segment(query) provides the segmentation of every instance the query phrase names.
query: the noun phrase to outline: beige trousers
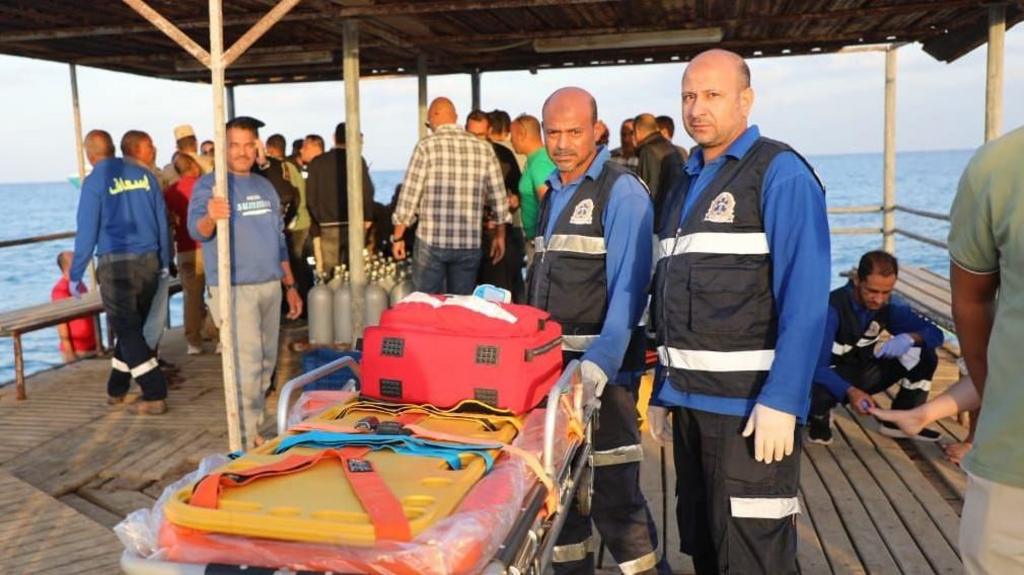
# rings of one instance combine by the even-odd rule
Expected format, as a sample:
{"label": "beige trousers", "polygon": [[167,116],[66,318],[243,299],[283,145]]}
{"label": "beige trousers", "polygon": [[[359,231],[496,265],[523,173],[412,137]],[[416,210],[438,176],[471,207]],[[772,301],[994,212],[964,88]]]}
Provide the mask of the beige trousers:
{"label": "beige trousers", "polygon": [[1024,488],[999,483],[969,474],[960,526],[959,542],[965,573],[969,575],[1000,575],[1024,573]]}
{"label": "beige trousers", "polygon": [[[242,419],[243,443],[247,448],[252,446],[263,420],[265,404],[265,395],[271,384],[271,377],[276,366],[280,327],[282,291],[280,281],[274,280],[266,283],[234,286],[234,331],[236,335],[235,364],[239,384],[240,404],[240,415]],[[211,286],[208,303],[215,323],[220,329],[223,319],[219,308],[218,288]],[[220,330],[222,344],[226,334],[225,330]]]}

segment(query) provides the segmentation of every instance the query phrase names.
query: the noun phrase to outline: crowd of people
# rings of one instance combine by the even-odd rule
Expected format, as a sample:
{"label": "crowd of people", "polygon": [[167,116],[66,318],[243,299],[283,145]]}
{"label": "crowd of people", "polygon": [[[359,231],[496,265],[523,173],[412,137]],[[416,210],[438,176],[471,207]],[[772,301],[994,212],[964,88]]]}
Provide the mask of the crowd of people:
{"label": "crowd of people", "polygon": [[[227,124],[228,197],[213,197],[212,159],[187,125],[175,129],[178,149],[167,168],[158,170],[150,136],[133,130],[122,137],[120,159],[107,133],[91,131],[84,142],[93,171],[83,184],[75,252],[57,258],[65,277],[60,293],[79,294],[84,268],[95,254],[102,299],[118,336],[108,386],[109,403],[123,404],[131,378],[142,388],[141,400],[126,406],[137,413],[163,414],[168,386],[156,357],[169,276],[178,273],[185,292],[185,330],[189,353],[202,353],[206,313],[219,326],[216,224],[226,219],[233,239],[232,282],[236,295],[237,354],[246,445],[258,444],[263,402],[275,366],[281,318],[300,318],[312,274],[306,258],[313,253],[316,272],[326,273],[347,262],[349,225],[364,225],[371,245],[387,246],[396,260],[412,257],[414,284],[419,291],[469,295],[480,282],[506,288],[514,299],[546,310],[562,325],[564,360],[578,360],[586,395],[602,399],[593,439],[594,497],[590,510],[573,505],[552,555],[556,574],[594,572],[593,527],[623,573],[669,573],[638,478],[643,453],[636,409],[647,349],[656,350],[658,361],[647,420],[656,441],[673,440],[680,549],[692,556],[697,573],[795,573],[801,443],[831,443],[831,410],[840,403],[883,420],[882,434],[921,441],[939,438],[925,424],[960,410],[981,408],[964,466],[970,474],[959,549],[970,573],[1009,573],[1023,567],[1012,510],[1024,503],[1024,454],[1016,441],[1024,399],[1011,362],[1021,331],[1021,240],[1024,131],[1019,130],[981,149],[964,175],[954,208],[950,242],[954,314],[969,376],[943,396],[927,401],[943,334],[890,297],[900,270],[896,258],[880,250],[864,254],[848,285],[830,292],[831,253],[824,189],[807,160],[789,145],[763,136],[748,120],[755,101],[749,67],[738,54],[712,49],[691,60],[682,76],[682,120],[696,147],[675,146],[672,117],[641,113],[620,125],[620,147],[611,150],[595,96],[574,86],[552,92],[537,115],[472,110],[461,124],[453,101],[437,97],[428,107],[429,134],[418,142],[391,207],[375,205],[366,159],[362,159],[363,214],[348,213],[346,125],[337,125],[330,151],[316,134],[294,141],[287,157],[283,135],[259,140],[260,121],[243,116]],[[872,396],[896,384],[900,388],[891,409],[880,409]],[[89,344],[83,328],[67,330],[70,354]]]}

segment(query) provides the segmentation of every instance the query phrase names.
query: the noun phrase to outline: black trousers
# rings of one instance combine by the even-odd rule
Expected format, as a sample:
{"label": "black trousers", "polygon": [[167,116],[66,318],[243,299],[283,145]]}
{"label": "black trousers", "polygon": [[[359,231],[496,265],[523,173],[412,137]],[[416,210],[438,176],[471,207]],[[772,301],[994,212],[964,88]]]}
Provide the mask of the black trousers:
{"label": "black trousers", "polygon": [[320,228],[320,245],[323,258],[322,267],[323,271],[328,274],[333,274],[335,267],[342,264],[348,264],[349,258],[348,224],[339,224],[341,225],[324,226]]}
{"label": "black trousers", "polygon": [[117,336],[107,390],[109,396],[124,396],[129,389],[133,376],[142,389],[142,399],[148,401],[164,399],[167,395],[167,382],[158,366],[156,357],[145,341],[143,334],[143,326],[156,291],[159,277],[159,262],[156,253],[138,254],[114,254],[102,256],[97,267],[97,276],[104,308]]}
{"label": "black trousers", "polygon": [[510,224],[505,224],[505,255],[496,265],[491,262],[490,251],[492,240],[491,235],[485,231],[482,236],[481,247],[482,256],[478,277],[478,284],[488,283],[509,290],[512,294],[513,302],[520,303],[525,302],[525,285],[523,275],[523,270],[525,259],[525,240],[522,228],[516,228]]}
{"label": "black trousers", "polygon": [[640,434],[636,407],[637,391],[635,387],[608,383],[601,397],[601,406],[593,436],[594,464],[594,489],[590,517],[581,513],[575,500],[567,513],[567,520],[557,540],[553,565],[555,574],[593,574],[595,566],[594,553],[587,551],[594,524],[612,557],[625,573],[668,573],[668,566],[656,565],[655,549],[658,545],[657,532],[640,487]]}
{"label": "black trousers", "polygon": [[679,527],[681,551],[692,556],[696,574],[703,575],[723,573],[748,575],[765,574],[776,575],[795,574],[797,537],[795,521],[802,435],[799,428],[795,429],[794,452],[781,461],[767,465],[754,459],[753,437],[744,438],[741,434],[747,418],[717,414],[686,408],[673,408],[674,453],[677,478],[677,519]]}
{"label": "black trousers", "polygon": [[[911,409],[926,402],[931,388],[931,381],[938,366],[938,358],[935,349],[921,347],[919,362],[909,370],[897,359],[880,359],[857,366],[844,365],[836,368],[837,373],[852,385],[869,394],[876,394],[897,383],[901,386],[892,405],[892,409]],[[833,406],[840,402],[824,386],[815,384],[812,388],[811,416],[817,418],[825,418]],[[841,402],[846,404],[846,397]]]}

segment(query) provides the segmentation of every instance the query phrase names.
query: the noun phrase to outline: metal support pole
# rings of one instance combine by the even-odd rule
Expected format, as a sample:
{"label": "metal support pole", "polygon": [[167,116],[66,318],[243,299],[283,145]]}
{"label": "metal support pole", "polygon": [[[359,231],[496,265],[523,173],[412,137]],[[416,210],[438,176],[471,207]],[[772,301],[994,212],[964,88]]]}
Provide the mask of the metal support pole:
{"label": "metal support pole", "polygon": [[235,102],[234,85],[230,85],[226,87],[226,116],[228,121],[233,120],[236,116],[235,109]]}
{"label": "metal support pole", "polygon": [[[245,437],[245,429],[241,411],[235,362],[236,341],[233,299],[233,280],[231,272],[230,226],[228,220],[219,220],[216,226],[219,286],[218,293],[221,321],[220,332],[222,347],[221,355],[228,431],[229,447],[233,452],[249,446],[252,439]],[[225,89],[223,51],[222,0],[209,0],[211,81],[213,98],[215,157],[215,183],[213,192],[215,197],[227,197],[227,174],[225,102]]]}
{"label": "metal support pole", "polygon": [[418,96],[418,110],[419,114],[418,129],[419,138],[422,139],[427,135],[427,123],[428,119],[427,112],[427,69],[426,58],[424,54],[420,54],[417,58]]}
{"label": "metal support pole", "polygon": [[991,140],[999,136],[1001,132],[1002,116],[1004,51],[1006,24],[1006,5],[994,5],[989,7],[988,20],[989,24],[988,31],[985,124],[985,142]]}
{"label": "metal support pole", "polygon": [[481,98],[480,75],[480,70],[476,69],[471,74],[472,110],[481,110]]}
{"label": "metal support pole", "polygon": [[353,332],[356,338],[361,337],[364,325],[365,285],[366,281],[363,254],[364,239],[363,208],[363,191],[362,142],[360,123],[359,88],[360,66],[358,21],[349,18],[343,24],[343,75],[345,91],[346,121],[347,201],[349,220],[348,230],[350,278],[352,294],[352,304]]}
{"label": "metal support pole", "polygon": [[16,381],[16,400],[27,400],[26,385],[24,374],[24,366],[22,342],[20,333],[15,332],[13,335],[14,353]]}
{"label": "metal support pole", "polygon": [[883,201],[883,249],[890,253],[895,253],[895,208],[896,198],[895,181],[896,177],[895,136],[897,60],[897,48],[891,48],[886,51],[885,68],[884,129]]}
{"label": "metal support pole", "polygon": [[[79,178],[79,186],[83,186],[86,175],[85,170],[84,138],[81,119],[80,106],[77,78],[77,66],[72,63],[69,67],[71,90],[76,149],[76,160]],[[103,351],[102,331],[100,326],[99,315],[92,316],[94,334],[99,353]],[[88,272],[92,290],[98,290],[98,283],[92,258],[90,258]]]}

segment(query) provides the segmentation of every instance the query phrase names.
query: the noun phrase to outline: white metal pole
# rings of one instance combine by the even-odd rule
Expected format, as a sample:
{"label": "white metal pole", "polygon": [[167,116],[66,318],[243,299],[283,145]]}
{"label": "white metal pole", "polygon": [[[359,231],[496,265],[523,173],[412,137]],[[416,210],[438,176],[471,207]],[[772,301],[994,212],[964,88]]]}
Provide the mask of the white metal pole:
{"label": "white metal pole", "polygon": [[1004,50],[1006,25],[1006,5],[994,5],[989,7],[986,88],[985,137],[986,142],[998,137],[1001,133],[1002,115],[1003,87]]}
{"label": "white metal pole", "polygon": [[419,113],[418,130],[419,138],[422,139],[427,135],[427,123],[428,119],[427,114],[427,69],[426,58],[424,54],[419,54],[417,60],[418,96],[418,109]]}
{"label": "white metal pole", "polygon": [[890,253],[895,253],[895,223],[896,183],[895,130],[896,108],[897,49],[892,47],[886,51],[885,64],[884,132],[883,198],[883,248]]}
{"label": "white metal pole", "polygon": [[480,76],[480,72],[478,69],[471,72],[471,86],[472,106],[472,110],[481,110],[481,95]]}
{"label": "white metal pole", "polygon": [[[86,176],[85,171],[84,136],[82,127],[76,65],[72,63],[69,67],[72,101],[76,149],[76,161],[80,188],[83,184]],[[102,350],[102,333],[99,314],[92,317],[94,328],[94,335],[98,346]],[[98,290],[98,281],[95,271],[95,267],[91,257],[88,268],[91,287],[94,291]]]}
{"label": "white metal pole", "polygon": [[364,289],[366,282],[363,255],[364,238],[363,217],[363,190],[362,143],[360,123],[359,90],[360,67],[358,21],[349,18],[343,24],[343,75],[345,91],[346,119],[346,134],[347,186],[349,263],[353,310],[353,332],[357,337],[361,336],[364,323],[363,312],[365,302]]}
{"label": "white metal pole", "polygon": [[[252,437],[247,439],[239,399],[235,360],[236,339],[231,268],[230,225],[228,220],[221,220],[217,222],[218,278],[218,302],[221,316],[220,337],[222,348],[221,355],[228,429],[229,447],[233,452],[248,447]],[[227,197],[227,156],[225,108],[225,91],[223,49],[222,0],[209,0],[211,74],[214,112],[215,170],[214,197]]]}

